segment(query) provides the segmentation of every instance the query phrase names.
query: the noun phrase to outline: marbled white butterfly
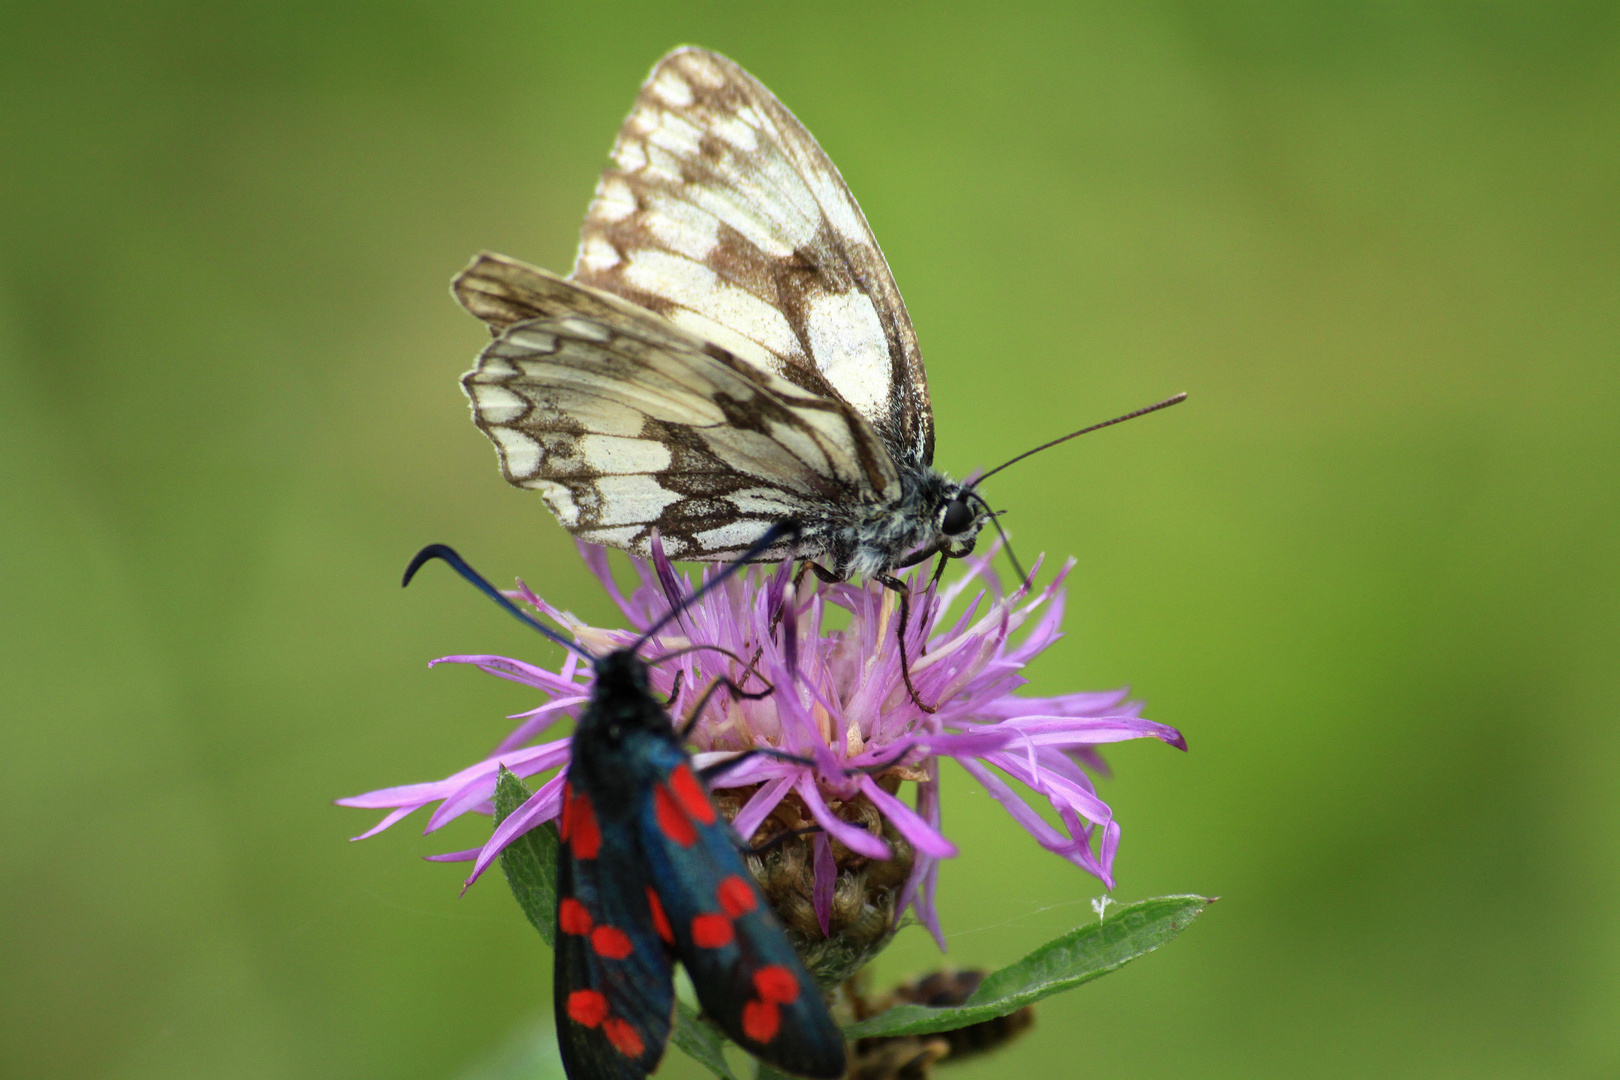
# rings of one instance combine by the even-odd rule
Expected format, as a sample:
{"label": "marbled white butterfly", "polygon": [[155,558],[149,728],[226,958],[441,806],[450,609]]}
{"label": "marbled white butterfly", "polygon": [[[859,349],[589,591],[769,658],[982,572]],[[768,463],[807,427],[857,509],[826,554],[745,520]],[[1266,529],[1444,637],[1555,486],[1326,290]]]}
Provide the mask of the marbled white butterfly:
{"label": "marbled white butterfly", "polygon": [[765,87],[724,56],[688,46],[671,52],[655,66],[621,130],[586,217],[573,274],[566,279],[502,256],[483,254],[454,281],[455,294],[496,336],[462,380],[476,423],[494,442],[508,482],[538,491],[562,524],[582,539],[646,554],[655,529],[671,558],[733,560],[780,521],[799,524],[797,547],[765,551],[763,558],[811,558],[827,578],[874,577],[900,589],[891,572],[934,555],[966,555],[991,512],[972,485],[954,482],[932,467],[934,432],[924,368],[906,308],[868,224],[836,168],[809,133]]}

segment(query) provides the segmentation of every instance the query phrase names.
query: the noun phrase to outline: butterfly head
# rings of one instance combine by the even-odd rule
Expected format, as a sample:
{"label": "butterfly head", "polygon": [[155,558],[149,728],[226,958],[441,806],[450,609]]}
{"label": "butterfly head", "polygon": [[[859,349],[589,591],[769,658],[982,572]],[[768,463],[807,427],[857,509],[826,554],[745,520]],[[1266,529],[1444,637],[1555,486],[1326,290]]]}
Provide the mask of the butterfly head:
{"label": "butterfly head", "polygon": [[939,550],[953,558],[965,555],[972,550],[979,531],[991,515],[983,500],[970,486],[955,486],[947,489],[939,509],[936,523],[940,536]]}

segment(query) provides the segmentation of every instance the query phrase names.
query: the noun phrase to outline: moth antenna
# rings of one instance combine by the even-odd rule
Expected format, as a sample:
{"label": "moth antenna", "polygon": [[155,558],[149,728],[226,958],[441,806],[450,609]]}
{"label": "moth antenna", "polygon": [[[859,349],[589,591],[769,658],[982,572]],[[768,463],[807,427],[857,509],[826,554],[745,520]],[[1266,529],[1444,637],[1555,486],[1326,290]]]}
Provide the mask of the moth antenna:
{"label": "moth antenna", "polygon": [[797,522],[787,521],[774,524],[762,538],[745,551],[740,557],[726,565],[720,572],[698,587],[680,603],[667,612],[650,627],[628,648],[634,652],[658,634],[662,629],[692,606],[695,602],[738,572],[762,553],[777,544],[785,537],[791,535],[796,539],[802,530]]}
{"label": "moth antenna", "polygon": [[419,551],[411,561],[403,576],[402,587],[407,586],[421,567],[433,559],[438,559],[448,564],[461,576],[509,613],[550,640],[594,663],[597,658],[582,646],[562,636],[517,607],[513,602],[478,573],[453,548],[443,544],[430,544]]}
{"label": "moth antenna", "polygon": [[1164,409],[1184,401],[1188,395],[1183,392],[1156,403],[1106,421],[1088,426],[1043,444],[1020,454],[974,479],[966,488],[970,490],[989,477],[1028,457],[1084,434],[1092,432]]}

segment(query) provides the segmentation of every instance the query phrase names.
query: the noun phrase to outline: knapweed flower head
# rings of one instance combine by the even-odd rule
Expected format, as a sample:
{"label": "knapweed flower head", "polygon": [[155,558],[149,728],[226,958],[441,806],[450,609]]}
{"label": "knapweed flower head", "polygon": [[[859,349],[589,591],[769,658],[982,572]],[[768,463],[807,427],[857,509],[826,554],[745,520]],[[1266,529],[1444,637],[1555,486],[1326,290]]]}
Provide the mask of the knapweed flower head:
{"label": "knapweed flower head", "polygon": [[[1025,697],[1022,669],[1060,636],[1065,569],[1043,591],[1003,593],[988,556],[963,560],[966,574],[935,594],[914,590],[905,643],[900,644],[897,593],[875,585],[821,584],[809,575],[794,589],[789,566],[750,569],[700,597],[644,649],[655,693],[673,695],[672,718],[683,725],[705,689],[725,678],[767,695],[754,699],[716,692],[690,728],[688,742],[699,769],[765,747],[799,759],[753,754],[711,780],[714,796],[740,836],[763,849],[748,861],[817,974],[831,980],[852,973],[889,935],[909,908],[944,947],[934,899],[939,862],[957,853],[941,826],[940,761],[950,757],[972,776],[1043,846],[1111,886],[1120,829],[1083,767],[1103,770],[1098,745],[1149,736],[1186,749],[1179,731],[1142,718],[1124,691]],[[590,668],[570,652],[555,671],[499,655],[460,655],[433,662],[467,663],[542,692],[548,700],[515,718],[519,725],[484,759],[440,781],[388,788],[340,801],[342,805],[390,810],[368,837],[435,802],[426,833],[468,812],[490,814],[497,775],[502,766],[523,778],[558,770],[478,848],[432,858],[473,861],[470,885],[514,838],[558,816],[569,759],[569,738],[542,738],[589,700]],[[631,559],[637,582],[626,596],[611,574],[604,549],[580,544],[583,558],[630,624],[626,629],[596,629],[555,608],[522,585],[511,595],[563,627],[598,655],[624,646],[694,591],[655,545],[651,560]],[[1050,814],[1038,812],[1009,780],[1048,802]],[[831,954],[817,955],[817,939],[842,942]],[[904,647],[916,696],[908,690],[900,663]],[[907,783],[916,784],[913,802],[901,797]]]}

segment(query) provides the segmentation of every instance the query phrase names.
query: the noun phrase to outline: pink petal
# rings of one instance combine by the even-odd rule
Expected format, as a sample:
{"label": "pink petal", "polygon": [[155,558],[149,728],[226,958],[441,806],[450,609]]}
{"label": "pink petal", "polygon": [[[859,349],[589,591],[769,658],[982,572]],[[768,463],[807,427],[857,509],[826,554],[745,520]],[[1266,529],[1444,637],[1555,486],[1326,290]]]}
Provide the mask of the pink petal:
{"label": "pink petal", "polygon": [[836,864],[828,837],[825,833],[815,834],[813,841],[813,904],[823,936],[830,937],[830,917],[837,876]]}
{"label": "pink petal", "polygon": [[871,858],[886,861],[892,858],[892,852],[885,842],[862,829],[843,821],[832,814],[819,793],[814,777],[800,777],[795,786],[813,817],[819,825],[853,852]]}
{"label": "pink petal", "polygon": [[577,694],[581,688],[579,683],[563,679],[554,673],[524,662],[500,656],[471,654],[445,656],[429,662],[430,668],[442,663],[472,664],[492,675],[557,694]]}
{"label": "pink petal", "polygon": [[1007,772],[1020,781],[1044,795],[1059,809],[1065,803],[1090,821],[1104,823],[1112,819],[1112,810],[1093,794],[1070,781],[1046,772],[1038,767],[1031,769],[1026,758],[1002,751],[984,756],[982,760]]}
{"label": "pink petal", "polygon": [[480,847],[453,852],[434,854],[423,856],[424,860],[436,862],[462,862],[475,860],[480,851]]}
{"label": "pink petal", "polygon": [[797,779],[797,775],[788,775],[771,780],[760,787],[738,813],[733,823],[735,831],[746,842],[755,832],[791,789]]}
{"label": "pink petal", "polygon": [[500,758],[489,759],[482,763],[479,775],[472,778],[460,790],[448,796],[432,816],[423,833],[432,833],[455,818],[493,797],[499,770],[504,767],[519,777],[526,777],[561,764],[569,758],[571,740],[559,740],[543,745],[509,753]]}
{"label": "pink petal", "polygon": [[929,930],[941,952],[947,952],[947,946],[942,931],[935,900],[940,865],[938,861],[929,859],[923,872],[921,886],[913,905],[919,919]]}
{"label": "pink petal", "polygon": [[560,811],[561,793],[567,776],[566,769],[547,782],[520,807],[497,826],[491,838],[483,847],[471,873],[464,883],[464,889],[471,886],[495,858],[518,837],[557,815]]}
{"label": "pink petal", "polygon": [[1005,730],[1016,730],[1023,739],[1031,739],[1037,744],[1064,748],[1111,743],[1146,737],[1155,738],[1185,751],[1185,740],[1176,728],[1128,715],[1093,717],[1077,717],[1033,715],[1008,719],[996,727]]}
{"label": "pink petal", "polygon": [[[566,716],[558,714],[589,701],[587,694],[556,698],[542,706],[510,718],[517,719],[521,717],[525,720],[497,746],[491,757],[521,746]],[[569,661],[577,659],[576,655],[569,652]]]}
{"label": "pink petal", "polygon": [[[418,808],[421,804],[396,808],[388,814],[374,827],[358,835],[351,838],[351,842],[368,838],[385,830]],[[344,805],[353,805],[351,802]]]}
{"label": "pink petal", "polygon": [[938,858],[955,857],[959,852],[952,844],[900,800],[885,790],[868,774],[860,777],[861,788],[882,813],[893,823],[896,829],[918,852]]}

